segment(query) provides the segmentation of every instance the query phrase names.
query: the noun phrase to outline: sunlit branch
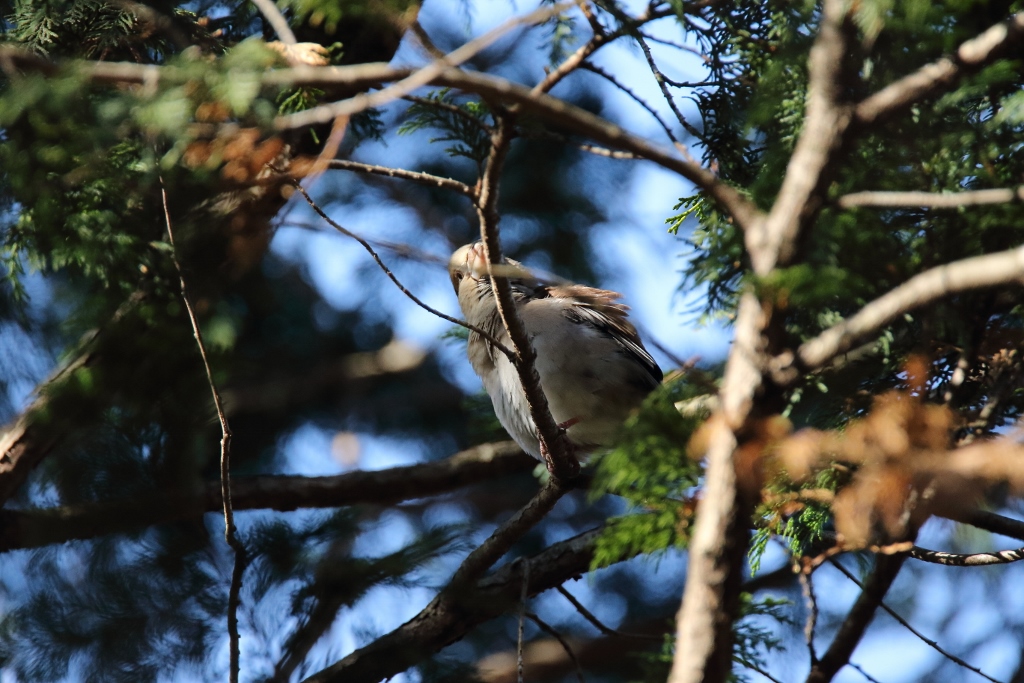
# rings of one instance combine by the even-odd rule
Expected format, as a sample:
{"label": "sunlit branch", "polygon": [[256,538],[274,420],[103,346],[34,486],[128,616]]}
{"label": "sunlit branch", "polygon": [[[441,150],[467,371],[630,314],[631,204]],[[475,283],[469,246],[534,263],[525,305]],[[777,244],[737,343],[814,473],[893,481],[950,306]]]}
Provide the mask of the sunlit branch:
{"label": "sunlit branch", "polygon": [[[857,313],[848,319],[835,325],[799,347],[795,358],[802,369],[813,369],[819,367],[858,344],[868,336],[876,333],[899,316],[948,296],[972,290],[1008,284],[1024,277],[1024,246],[1010,250],[961,260],[933,268],[913,277],[906,282],[866,305]],[[779,367],[785,371],[786,359],[779,359]]]}
{"label": "sunlit branch", "polygon": [[1024,186],[1013,189],[991,189],[945,193],[868,191],[848,194],[840,197],[837,203],[841,208],[868,207],[881,208],[911,208],[956,209],[961,207],[1008,203],[1024,201]]}
{"label": "sunlit branch", "polygon": [[293,45],[297,43],[296,37],[285,18],[272,0],[251,0],[253,4],[257,7],[282,42],[289,45]]}
{"label": "sunlit branch", "polygon": [[1012,50],[1024,37],[1024,13],[1017,13],[1007,20],[993,26],[978,36],[960,45],[953,56],[946,57],[922,67],[912,74],[898,80],[857,104],[854,110],[854,116],[858,127],[868,127],[906,110],[923,99],[937,95],[951,88],[964,76],[973,73]]}
{"label": "sunlit branch", "polygon": [[914,546],[909,553],[912,558],[929,563],[958,567],[981,566],[986,566],[1012,563],[1024,560],[1024,548],[981,553],[965,554],[942,552]]}
{"label": "sunlit branch", "polygon": [[445,70],[463,63],[491,45],[515,28],[538,24],[576,5],[579,0],[540,8],[524,16],[511,19],[479,37],[469,41],[443,58],[434,61],[388,87],[372,93],[362,93],[341,101],[324,104],[287,116],[289,127],[294,128],[326,123],[340,116],[351,116],[368,109],[380,106],[409,94],[419,88],[432,82]]}
{"label": "sunlit branch", "polygon": [[328,168],[385,176],[407,180],[428,186],[451,190],[468,197],[475,198],[475,192],[473,188],[461,182],[452,179],[425,173],[347,160],[333,159],[328,162]]}

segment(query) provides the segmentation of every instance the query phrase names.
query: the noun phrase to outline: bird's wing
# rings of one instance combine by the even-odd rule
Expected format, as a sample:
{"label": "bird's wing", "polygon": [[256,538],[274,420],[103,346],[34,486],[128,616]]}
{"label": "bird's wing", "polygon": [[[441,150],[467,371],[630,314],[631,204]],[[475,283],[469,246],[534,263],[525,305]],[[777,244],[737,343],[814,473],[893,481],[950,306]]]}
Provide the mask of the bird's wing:
{"label": "bird's wing", "polygon": [[617,302],[622,296],[616,292],[578,285],[545,286],[547,296],[572,302],[564,310],[564,315],[573,322],[590,325],[612,339],[635,361],[649,374],[653,386],[659,385],[663,377],[662,371],[653,358],[643,345],[635,328],[628,320],[628,306]]}

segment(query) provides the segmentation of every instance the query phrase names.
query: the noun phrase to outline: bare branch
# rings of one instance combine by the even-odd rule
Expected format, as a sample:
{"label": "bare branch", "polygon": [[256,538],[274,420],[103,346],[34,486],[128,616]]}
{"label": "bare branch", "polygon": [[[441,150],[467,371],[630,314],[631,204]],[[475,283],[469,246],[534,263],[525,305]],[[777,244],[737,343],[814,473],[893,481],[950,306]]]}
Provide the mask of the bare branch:
{"label": "bare branch", "polygon": [[[436,598],[418,615],[395,630],[347,656],[330,667],[310,676],[304,683],[376,683],[407,669],[461,637],[476,625],[515,609],[519,602],[522,582],[527,561],[509,563],[494,573],[453,594],[443,593]],[[529,573],[527,593],[532,596],[562,583],[570,578],[587,572],[601,529],[596,529],[555,545],[528,559]]]}
{"label": "bare branch", "polygon": [[906,555],[878,555],[876,559],[875,567],[862,588],[862,592],[834,637],[832,644],[816,664],[812,668],[805,683],[828,683],[847,662],[866,631],[882,598],[891,586],[906,559]]}
{"label": "bare branch", "polygon": [[[795,357],[801,368],[810,369],[818,368],[878,331],[899,316],[948,296],[968,291],[1011,283],[1024,277],[1024,246],[998,253],[965,259],[933,268],[913,277],[906,282],[866,305],[854,316],[832,327],[800,346]],[[780,366],[785,372],[788,364],[782,358]]]}
{"label": "bare branch", "polygon": [[1013,189],[990,189],[949,193],[868,191],[848,194],[840,197],[837,203],[841,208],[867,207],[888,208],[911,208],[916,207],[938,209],[953,209],[970,206],[1010,203],[1024,201],[1024,186]]}
{"label": "bare branch", "polygon": [[974,566],[984,566],[1013,563],[1024,559],[1024,548],[969,554],[961,554],[936,551],[914,546],[909,552],[910,557],[921,561],[949,566],[963,567]]}
{"label": "bare branch", "polygon": [[[537,462],[510,441],[477,446],[439,461],[372,471],[361,470],[328,477],[276,476],[235,477],[232,481],[232,501],[234,511],[264,509],[287,511],[299,509],[333,508],[359,504],[390,505],[445,493],[483,481],[531,471]],[[190,519],[222,509],[219,484],[211,483],[188,491],[155,492],[143,498],[81,506],[26,510],[0,509],[0,552],[41,546],[115,533],[131,533],[152,525]]]}
{"label": "bare branch", "polygon": [[293,186],[300,192],[313,210],[324,220],[339,232],[356,240],[368,252],[378,265],[399,289],[404,294],[420,307],[438,317],[477,333],[490,341],[494,346],[508,357],[513,359],[513,352],[491,336],[485,331],[471,324],[443,313],[426,304],[404,286],[382,260],[369,242],[353,232],[348,230],[329,217],[312,199],[304,188],[297,182],[292,182]]}
{"label": "bare branch", "polygon": [[909,109],[914,103],[938,94],[952,87],[963,77],[973,73],[1016,48],[1024,36],[1024,13],[1018,13],[1006,21],[993,26],[977,37],[962,44],[953,56],[940,59],[893,83],[857,104],[854,110],[854,117],[858,127],[868,127]]}
{"label": "bare branch", "polygon": [[538,24],[577,4],[578,0],[540,8],[528,14],[511,19],[484,34],[466,43],[441,59],[436,60],[390,86],[374,93],[362,93],[341,101],[321,105],[286,116],[291,128],[304,127],[329,122],[340,116],[349,116],[382,105],[409,94],[415,90],[434,81],[441,73],[468,60],[517,27]]}
{"label": "bare branch", "polygon": [[652,636],[645,634],[620,632],[607,626],[600,621],[588,610],[570,593],[562,586],[557,586],[556,590],[561,594],[573,605],[577,612],[602,633],[606,635],[623,637],[655,640],[659,642],[663,642],[662,636]]}
{"label": "bare branch", "polygon": [[575,668],[577,679],[579,683],[585,683],[585,679],[583,673],[581,664],[569,642],[556,630],[533,612],[526,612],[524,615],[537,624],[540,629],[552,636],[562,647],[564,651],[573,663]]}
{"label": "bare branch", "polygon": [[181,265],[177,257],[166,191],[161,177],[160,183],[163,208],[172,260],[179,277],[181,293],[205,371],[221,429],[220,452],[220,489],[223,511],[225,540],[233,552],[234,558],[227,610],[227,622],[230,654],[229,677],[231,683],[237,683],[239,671],[239,640],[237,612],[240,601],[241,584],[246,562],[246,551],[238,536],[233,514],[230,466],[232,434],[219,391],[214,380],[205,344]]}
{"label": "bare branch", "polygon": [[650,49],[642,34],[637,33],[634,37],[641,48],[650,69],[662,93],[664,99],[680,124],[686,131],[698,139],[702,139],[701,133],[687,121],[685,117],[679,109],[674,98],[668,88],[667,80],[656,64]]}
{"label": "bare branch", "polygon": [[510,145],[513,126],[510,113],[498,114],[498,126],[491,140],[491,148],[480,184],[480,191],[477,204],[481,238],[488,265],[496,307],[514,351],[510,358],[515,368],[529,407],[531,417],[538,432],[541,453],[551,474],[561,480],[571,479],[579,474],[579,463],[569,449],[565,434],[554,421],[536,369],[536,354],[514,301],[510,284],[507,278],[495,276],[495,266],[500,267],[503,261],[498,224],[500,219],[497,209],[498,189],[502,166]]}
{"label": "bare branch", "polygon": [[813,585],[813,581],[810,572],[800,571],[798,574],[806,604],[807,616],[804,629],[804,635],[812,667],[817,661],[817,656],[814,643],[815,630],[818,617],[818,607]]}
{"label": "bare branch", "polygon": [[763,277],[778,265],[786,265],[794,255],[798,238],[823,203],[823,190],[851,119],[851,108],[840,103],[847,43],[847,8],[843,0],[827,0],[823,3],[820,30],[808,57],[808,94],[803,129],[788,163],[781,188],[769,214],[760,227],[746,234],[746,245],[755,273]]}
{"label": "bare branch", "polygon": [[456,180],[426,173],[363,163],[349,160],[333,159],[328,162],[328,168],[340,170],[346,170],[403,179],[434,187],[451,190],[468,197],[475,198],[475,192],[473,188]]}
{"label": "bare branch", "polygon": [[[994,683],[1000,683],[1000,681],[986,674],[981,670],[939,646],[937,642],[926,637],[918,631],[883,601],[879,599],[878,605],[910,632],[949,660],[977,674]],[[850,572],[838,562],[832,560],[831,564],[849,579],[863,590],[867,590],[863,584]]]}
{"label": "bare branch", "polygon": [[282,42],[288,45],[293,45],[297,43],[296,37],[285,18],[276,5],[273,0],[251,0],[253,4],[257,7]]}
{"label": "bare branch", "polygon": [[961,511],[955,509],[950,511],[944,511],[943,516],[958,522],[971,525],[989,532],[1024,541],[1024,521],[1013,519],[988,511],[981,510]]}

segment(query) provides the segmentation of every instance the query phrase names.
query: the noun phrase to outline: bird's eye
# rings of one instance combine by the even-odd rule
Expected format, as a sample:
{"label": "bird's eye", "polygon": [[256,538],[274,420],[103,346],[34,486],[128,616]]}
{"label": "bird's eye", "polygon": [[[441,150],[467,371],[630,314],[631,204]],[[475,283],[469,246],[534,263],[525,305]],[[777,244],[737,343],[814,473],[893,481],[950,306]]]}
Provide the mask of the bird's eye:
{"label": "bird's eye", "polygon": [[456,280],[461,281],[464,277],[464,273],[457,271],[455,274]]}

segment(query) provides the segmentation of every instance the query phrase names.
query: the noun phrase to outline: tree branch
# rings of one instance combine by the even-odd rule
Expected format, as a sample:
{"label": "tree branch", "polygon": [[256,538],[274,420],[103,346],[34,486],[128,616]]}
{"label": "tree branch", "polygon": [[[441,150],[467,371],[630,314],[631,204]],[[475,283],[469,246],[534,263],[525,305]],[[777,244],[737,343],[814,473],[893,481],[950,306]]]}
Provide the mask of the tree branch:
{"label": "tree branch", "polygon": [[847,44],[847,10],[843,0],[827,0],[823,3],[821,25],[808,59],[808,93],[803,129],[788,163],[782,185],[770,212],[761,225],[746,234],[746,245],[755,273],[763,277],[778,265],[786,265],[794,255],[799,237],[816,214],[823,202],[824,188],[831,175],[832,167],[851,119],[851,109],[841,103]]}
{"label": "tree branch", "polygon": [[561,481],[572,479],[579,473],[579,463],[569,449],[563,432],[554,421],[536,369],[536,354],[515,304],[508,278],[494,276],[495,266],[501,266],[503,259],[498,225],[500,218],[497,208],[498,190],[503,163],[510,146],[514,124],[510,113],[498,114],[498,125],[491,139],[491,148],[480,184],[480,191],[477,204],[481,238],[488,265],[496,306],[514,352],[510,358],[515,368],[530,410],[530,414],[538,433],[540,448],[549,472]]}
{"label": "tree branch", "polygon": [[[439,461],[373,471],[362,470],[329,477],[271,476],[236,477],[233,481],[232,498],[234,510],[270,509],[280,511],[340,507],[359,504],[388,505],[444,493],[483,481],[529,472],[537,463],[511,441],[480,445]],[[131,533],[152,525],[190,519],[221,509],[219,484],[212,482],[188,491],[156,492],[136,499],[83,506],[27,510],[0,509],[0,552],[91,538],[111,533]]]}
{"label": "tree branch", "polygon": [[[973,672],[993,683],[1001,683],[998,680],[984,673],[983,671],[944,649],[935,641],[926,637],[890,607],[879,596],[878,605],[911,633],[945,657],[956,664]],[[848,570],[833,559],[830,563],[850,580],[863,590],[867,590],[863,584]]]}
{"label": "tree branch", "polygon": [[343,234],[356,240],[371,256],[378,265],[399,289],[404,294],[421,308],[442,319],[470,330],[484,337],[498,350],[511,359],[514,352],[482,329],[465,321],[450,316],[426,304],[404,286],[387,266],[369,243],[363,238],[342,226],[328,216],[322,208],[314,202],[306,190],[297,182],[292,182],[293,187],[302,195],[314,212],[335,229]]}
{"label": "tree branch", "polygon": [[916,207],[938,209],[953,209],[970,206],[1010,203],[1024,201],[1024,185],[1014,189],[1002,188],[950,193],[869,191],[853,193],[840,197],[837,203],[840,208],[868,207],[887,208],[911,208]]}
{"label": "tree branch", "polygon": [[891,84],[857,104],[853,114],[857,126],[861,128],[869,127],[907,110],[915,103],[949,89],[965,76],[977,71],[993,61],[1018,48],[1024,35],[1024,13],[1017,13],[1008,20],[993,26],[980,35],[962,44],[953,56],[940,59]]}
{"label": "tree branch", "polygon": [[229,638],[229,679],[231,683],[238,683],[240,656],[237,612],[240,602],[241,583],[246,563],[246,550],[239,538],[234,521],[230,467],[232,433],[212,371],[206,347],[180,262],[177,257],[166,190],[161,177],[160,182],[161,196],[172,262],[179,276],[181,294],[205,371],[221,430],[220,451],[220,490],[224,522],[224,539],[233,552],[234,558],[227,609],[227,626]]}
{"label": "tree branch", "polygon": [[451,179],[426,173],[363,163],[349,160],[333,159],[328,162],[328,169],[346,170],[409,180],[424,185],[450,190],[471,198],[475,198],[475,190],[464,183]]}
{"label": "tree branch", "polygon": [[280,40],[287,45],[293,45],[297,43],[296,37],[285,18],[272,0],[251,0],[274,30]]}
{"label": "tree branch", "polygon": [[1024,559],[1024,548],[991,552],[986,552],[969,554],[951,553],[926,549],[915,545],[909,552],[910,557],[921,561],[948,566],[964,567],[975,566],[986,566],[1013,563]]}
{"label": "tree branch", "polygon": [[933,268],[911,278],[906,282],[866,305],[852,317],[837,324],[800,346],[794,358],[779,358],[780,379],[791,382],[796,372],[792,361],[797,361],[801,369],[812,370],[819,367],[848,350],[901,315],[951,295],[971,290],[1007,284],[1024,277],[1024,246],[1005,251],[961,260]]}
{"label": "tree branch", "polygon": [[862,592],[834,637],[831,645],[817,663],[813,665],[805,683],[828,683],[848,661],[854,650],[861,640],[882,599],[893,583],[906,558],[906,555],[877,555],[875,567],[862,587]]}
{"label": "tree branch", "polygon": [[529,565],[527,595],[533,596],[588,571],[597,539],[602,530],[596,529],[552,546],[531,558],[510,563],[455,595],[442,593],[415,617],[395,630],[347,656],[330,667],[311,676],[303,683],[376,683],[408,669],[449,644],[460,639],[475,626],[516,608],[519,602],[525,567]]}

